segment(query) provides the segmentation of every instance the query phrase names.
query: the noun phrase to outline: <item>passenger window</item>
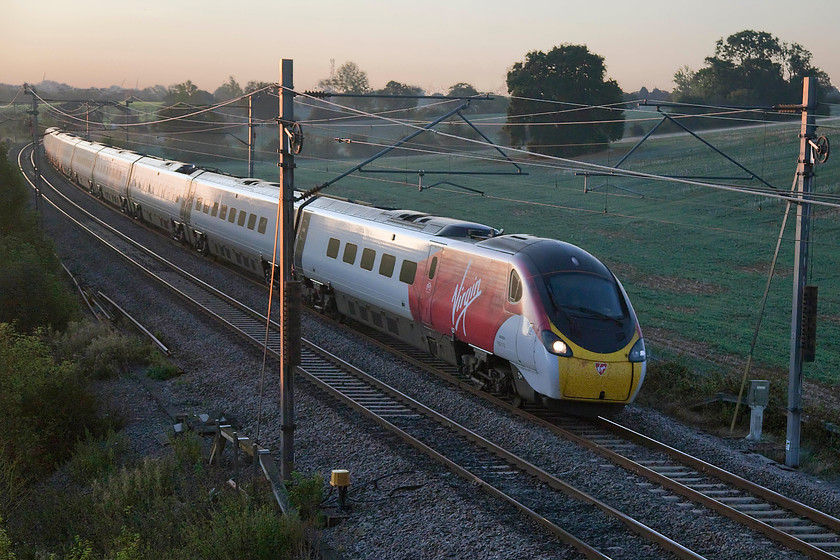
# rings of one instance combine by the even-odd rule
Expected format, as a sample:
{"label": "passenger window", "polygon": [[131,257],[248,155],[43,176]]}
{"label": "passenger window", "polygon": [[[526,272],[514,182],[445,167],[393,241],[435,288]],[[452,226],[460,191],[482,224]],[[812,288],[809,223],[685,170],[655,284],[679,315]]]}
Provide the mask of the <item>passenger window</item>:
{"label": "passenger window", "polygon": [[380,274],[387,277],[391,277],[393,273],[395,266],[395,256],[388,254],[383,254],[380,264],[379,271]]}
{"label": "passenger window", "polygon": [[328,257],[336,259],[338,255],[340,243],[338,239],[330,238],[328,242],[327,251],[326,253]]}
{"label": "passenger window", "polygon": [[523,288],[521,280],[516,270],[511,270],[510,278],[509,283],[509,294],[508,298],[510,303],[517,303],[521,299],[523,292]]}
{"label": "passenger window", "polygon": [[220,209],[219,216],[221,220],[225,220],[226,219],[227,209],[228,209],[227,205],[221,205]]}
{"label": "passenger window", "polygon": [[211,216],[216,217],[219,209],[219,204],[218,202],[214,202],[211,212]]}
{"label": "passenger window", "polygon": [[236,212],[237,212],[235,208],[230,208],[230,213],[228,217],[228,221],[231,223],[235,223]]}
{"label": "passenger window", "polygon": [[258,233],[263,234],[266,232],[267,226],[267,218],[263,217],[260,217],[259,222],[258,229]]}
{"label": "passenger window", "polygon": [[250,214],[248,220],[248,224],[247,226],[249,230],[254,230],[256,222],[256,215],[254,214]]}
{"label": "passenger window", "polygon": [[417,263],[409,260],[404,260],[401,267],[400,276],[400,281],[410,285],[414,283],[415,275],[416,275]]}
{"label": "passenger window", "polygon": [[200,211],[202,206],[202,199],[197,197],[196,202],[195,210]]}
{"label": "passenger window", "polygon": [[247,216],[247,212],[243,211],[240,211],[239,214],[238,222],[237,222],[239,226],[244,226]]}
{"label": "passenger window", "polygon": [[364,269],[369,271],[373,269],[376,254],[375,251],[369,248],[364,248],[361,259],[360,266]]}
{"label": "passenger window", "polygon": [[433,279],[435,275],[438,259],[435,255],[432,260],[429,270],[428,277],[429,279]]}
{"label": "passenger window", "polygon": [[205,201],[203,207],[203,213],[208,214],[210,210],[210,208],[209,201]]}
{"label": "passenger window", "polygon": [[347,243],[344,250],[343,259],[344,262],[350,264],[354,264],[357,252],[357,245],[351,243]]}

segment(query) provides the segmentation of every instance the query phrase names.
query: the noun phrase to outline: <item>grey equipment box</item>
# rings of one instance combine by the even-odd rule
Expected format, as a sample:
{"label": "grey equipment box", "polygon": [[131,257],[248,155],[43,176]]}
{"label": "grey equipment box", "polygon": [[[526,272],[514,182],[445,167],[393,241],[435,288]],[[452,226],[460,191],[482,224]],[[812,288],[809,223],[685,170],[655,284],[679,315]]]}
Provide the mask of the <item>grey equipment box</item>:
{"label": "grey equipment box", "polygon": [[765,380],[750,380],[750,384],[747,399],[747,405],[751,407],[754,406],[762,406],[766,407],[769,403],[769,381]]}

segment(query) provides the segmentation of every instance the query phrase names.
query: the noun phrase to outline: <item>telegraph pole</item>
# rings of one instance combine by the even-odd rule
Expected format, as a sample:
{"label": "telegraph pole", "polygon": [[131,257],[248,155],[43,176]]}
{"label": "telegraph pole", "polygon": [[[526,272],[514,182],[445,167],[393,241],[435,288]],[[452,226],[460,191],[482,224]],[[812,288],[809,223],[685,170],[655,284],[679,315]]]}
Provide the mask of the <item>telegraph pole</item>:
{"label": "telegraph pole", "polygon": [[34,90],[25,82],[24,87],[25,94],[32,95],[32,110],[28,112],[32,117],[33,158],[33,162],[35,175],[34,187],[35,193],[35,207],[36,213],[39,213],[40,183],[40,135],[38,129],[38,118],[37,98]]}
{"label": "telegraph pole", "polygon": [[797,168],[797,188],[794,196],[799,199],[796,217],[795,260],[791,330],[791,344],[788,395],[786,449],[785,464],[790,467],[798,467],[800,459],[800,437],[803,350],[802,346],[803,298],[806,283],[810,236],[810,226],[811,204],[804,202],[811,198],[815,162],[814,143],[815,134],[816,80],[805,76],[803,86],[803,99],[801,109],[800,151]]}
{"label": "telegraph pole", "polygon": [[279,210],[280,254],[279,262],[282,274],[280,315],[281,343],[280,361],[281,441],[282,455],[281,474],[285,480],[291,480],[294,467],[294,433],[295,427],[293,389],[294,373],[300,362],[300,285],[294,281],[292,273],[294,238],[294,156],[293,141],[294,137],[293,82],[293,60],[283,59],[281,63],[281,75],[279,96],[280,114],[279,118],[281,206]]}

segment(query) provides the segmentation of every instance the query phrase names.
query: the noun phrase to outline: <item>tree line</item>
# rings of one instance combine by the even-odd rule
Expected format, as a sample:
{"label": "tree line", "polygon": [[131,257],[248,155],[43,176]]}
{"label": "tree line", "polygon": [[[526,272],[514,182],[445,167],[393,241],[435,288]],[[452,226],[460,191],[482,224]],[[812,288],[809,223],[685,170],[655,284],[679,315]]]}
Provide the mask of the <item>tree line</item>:
{"label": "tree line", "polygon": [[[840,102],[840,95],[827,74],[812,64],[812,54],[800,43],[786,43],[765,31],[744,30],[717,41],[713,52],[698,71],[684,66],[674,73],[674,89],[669,92],[658,90],[626,93],[607,75],[604,57],[590,51],[585,45],[561,44],[546,52],[532,51],[508,69],[506,84],[509,96],[496,96],[478,90],[466,81],[454,84],[440,97],[476,97],[484,95],[491,99],[472,102],[463,114],[485,113],[506,115],[506,123],[501,135],[501,142],[540,153],[565,157],[600,151],[629,132],[636,136],[644,131],[636,124],[625,130],[625,110],[629,99],[658,99],[684,104],[679,113],[700,114],[716,110],[697,108],[701,106],[735,106],[768,107],[777,104],[794,104],[801,101],[802,78],[809,76],[818,80],[818,102]],[[440,109],[429,101],[411,97],[425,94],[421,87],[392,80],[379,90],[372,87],[365,71],[349,60],[317,83],[322,92],[361,95],[357,98],[344,97],[332,102],[309,98],[301,112],[306,120],[324,125],[367,113],[386,114],[394,118],[406,117],[409,111],[418,118],[440,115]],[[158,111],[157,131],[181,134],[169,143],[183,144],[186,133],[200,132],[218,136],[213,142],[221,151],[244,144],[226,129],[227,115],[212,110],[183,120],[170,120],[263,89],[270,83],[250,81],[243,87],[232,75],[212,93],[200,89],[190,80],[164,88],[159,85],[141,92],[164,103]],[[264,95],[253,98],[254,117],[267,122],[277,117],[276,97]],[[324,157],[344,156],[347,150],[330,138],[313,137],[309,149]],[[245,114],[241,104],[228,107],[223,113]],[[430,138],[431,144],[449,142],[444,138]],[[463,134],[475,136],[472,130],[465,128]],[[703,126],[703,121],[695,120],[692,125]]]}

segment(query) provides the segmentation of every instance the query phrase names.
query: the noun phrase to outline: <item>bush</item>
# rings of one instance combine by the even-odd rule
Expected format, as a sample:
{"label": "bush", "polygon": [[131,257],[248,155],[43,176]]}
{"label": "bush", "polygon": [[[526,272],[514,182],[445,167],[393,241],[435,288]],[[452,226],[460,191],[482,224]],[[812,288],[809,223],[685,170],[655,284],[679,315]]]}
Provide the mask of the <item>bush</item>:
{"label": "bush", "polygon": [[46,346],[37,337],[18,334],[10,325],[0,324],[0,423],[4,428],[0,433],[0,457],[16,458],[23,472],[38,476],[46,475],[52,468],[70,456],[77,441],[89,430],[95,433],[104,431],[98,416],[98,406],[95,398],[74,366],[68,362],[57,363]]}
{"label": "bush", "polygon": [[73,455],[68,464],[68,469],[71,479],[78,483],[83,484],[111,473],[117,465],[118,458],[127,450],[128,444],[127,437],[123,434],[109,430],[104,439],[99,439],[89,432],[86,432],[85,438],[77,443]]}
{"label": "bush", "polygon": [[56,337],[53,345],[58,359],[74,361],[85,375],[92,379],[112,379],[129,368],[131,364],[145,364],[150,362],[153,352],[152,347],[141,338],[123,335],[106,327],[90,321],[70,323],[66,331]]}
{"label": "bush", "polygon": [[0,237],[0,323],[14,323],[20,332],[31,333],[40,327],[47,326],[60,330],[64,329],[72,318],[78,314],[78,306],[74,297],[64,284],[58,272],[59,268],[58,262],[52,253],[28,240],[24,240],[13,237]]}
{"label": "bush", "polygon": [[245,560],[300,558],[307,557],[302,527],[298,522],[282,517],[275,508],[267,504],[257,504],[251,501],[246,494],[239,493],[226,493],[221,495],[220,503],[205,522],[191,524],[184,529],[184,544],[176,557],[191,558],[235,558]]}

